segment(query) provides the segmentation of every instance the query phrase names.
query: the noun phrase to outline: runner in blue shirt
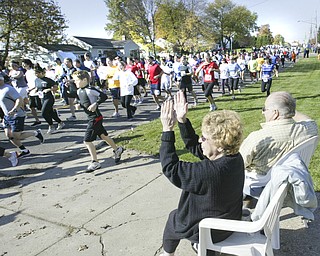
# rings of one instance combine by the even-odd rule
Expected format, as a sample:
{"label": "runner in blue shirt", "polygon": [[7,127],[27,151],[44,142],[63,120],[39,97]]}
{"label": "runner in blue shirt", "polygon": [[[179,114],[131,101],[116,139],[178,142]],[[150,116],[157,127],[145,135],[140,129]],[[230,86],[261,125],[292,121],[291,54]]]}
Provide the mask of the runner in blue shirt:
{"label": "runner in blue shirt", "polygon": [[263,92],[267,91],[267,96],[271,95],[270,94],[270,90],[272,83],[272,77],[274,69],[274,64],[271,64],[271,62],[269,58],[265,58],[265,61],[261,68],[262,79],[261,88],[261,92]]}

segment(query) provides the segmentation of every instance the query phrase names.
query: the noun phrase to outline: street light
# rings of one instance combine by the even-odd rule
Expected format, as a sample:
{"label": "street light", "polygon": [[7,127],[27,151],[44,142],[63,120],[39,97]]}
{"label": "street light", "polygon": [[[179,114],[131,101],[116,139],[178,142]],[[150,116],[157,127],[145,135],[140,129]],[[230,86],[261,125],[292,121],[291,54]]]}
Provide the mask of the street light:
{"label": "street light", "polygon": [[317,13],[316,11],[316,16],[315,21],[316,21],[315,23],[310,21],[297,20],[299,21],[297,22],[309,23],[307,24],[315,25],[315,32],[316,30],[315,37],[315,45],[317,49],[318,45],[318,32],[317,17]]}

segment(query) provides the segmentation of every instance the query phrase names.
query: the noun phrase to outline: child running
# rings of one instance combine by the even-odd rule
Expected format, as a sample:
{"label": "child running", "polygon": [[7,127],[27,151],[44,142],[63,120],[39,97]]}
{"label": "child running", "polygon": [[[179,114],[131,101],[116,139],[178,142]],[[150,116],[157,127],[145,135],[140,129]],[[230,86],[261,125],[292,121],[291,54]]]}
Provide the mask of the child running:
{"label": "child running", "polygon": [[112,147],[115,157],[115,163],[119,163],[122,154],[124,150],[122,147],[117,147],[113,139],[109,137],[107,132],[103,126],[103,117],[98,108],[98,105],[104,102],[107,98],[106,94],[93,87],[90,87],[90,76],[88,72],[83,70],[74,72],[72,76],[77,87],[78,88],[77,92],[80,103],[77,107],[81,106],[84,110],[88,117],[88,123],[84,138],[84,142],[90,154],[92,161],[88,167],[86,172],[92,172],[97,169],[102,168],[97,158],[96,149],[93,143],[97,136],[98,136]]}

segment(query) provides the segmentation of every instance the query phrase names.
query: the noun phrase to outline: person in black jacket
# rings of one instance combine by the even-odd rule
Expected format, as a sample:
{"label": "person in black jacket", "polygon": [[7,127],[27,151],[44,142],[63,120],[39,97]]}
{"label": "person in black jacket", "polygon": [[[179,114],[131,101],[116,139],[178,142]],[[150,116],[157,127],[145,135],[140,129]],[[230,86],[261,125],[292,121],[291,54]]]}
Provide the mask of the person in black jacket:
{"label": "person in black jacket", "polygon": [[[163,127],[163,131],[161,139],[160,157],[163,173],[173,184],[182,190],[178,208],[170,213],[164,230],[163,241],[164,256],[173,256],[176,249],[181,239],[187,239],[194,243],[199,243],[199,231],[198,224],[203,218],[214,217],[241,220],[244,177],[244,165],[243,160],[239,152],[239,148],[242,141],[242,126],[240,118],[236,112],[227,110],[217,111],[208,113],[202,120],[202,135],[199,139],[186,116],[188,108],[183,92],[179,91],[175,97],[174,101],[165,101],[161,110],[161,120]],[[177,121],[181,135],[187,149],[202,161],[192,163],[180,161],[175,148],[175,137],[173,129]],[[211,230],[212,242],[219,242],[230,236],[232,232]]]}

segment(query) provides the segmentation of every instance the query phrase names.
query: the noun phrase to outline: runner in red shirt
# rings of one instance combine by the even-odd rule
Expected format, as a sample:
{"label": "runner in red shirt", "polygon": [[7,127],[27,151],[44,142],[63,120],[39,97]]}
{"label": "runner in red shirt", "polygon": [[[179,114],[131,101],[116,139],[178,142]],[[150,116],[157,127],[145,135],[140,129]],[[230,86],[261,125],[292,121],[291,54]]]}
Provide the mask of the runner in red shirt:
{"label": "runner in red shirt", "polygon": [[[136,64],[135,66],[134,60],[130,58],[127,58],[127,61],[126,70],[130,70],[138,79],[137,74],[137,73],[139,70],[137,66]],[[134,86],[134,96],[133,94],[134,101],[133,105],[141,104],[143,102],[143,98],[142,100],[141,96],[138,84]]]}
{"label": "runner in red shirt", "polygon": [[136,75],[138,79],[138,84],[139,88],[142,88],[144,94],[143,97],[145,97],[147,96],[147,92],[145,87],[146,83],[144,72],[145,72],[145,67],[143,63],[137,58],[134,59],[134,64],[137,68]]}
{"label": "runner in red shirt", "polygon": [[196,71],[196,75],[198,76],[200,72],[203,72],[204,82],[204,90],[205,96],[208,100],[210,104],[210,111],[218,110],[217,109],[217,107],[212,96],[213,89],[214,83],[215,85],[214,71],[219,72],[219,68],[217,64],[216,63],[211,61],[211,57],[208,53],[205,57],[205,61],[201,64],[200,65]]}
{"label": "runner in red shirt", "polygon": [[157,64],[152,56],[151,55],[148,59],[148,64],[149,62],[148,69],[148,78],[147,80],[150,85],[150,94],[151,94],[154,101],[157,105],[157,106],[156,110],[160,110],[160,106],[159,99],[162,99],[163,101],[163,97],[161,96],[160,83],[160,79],[163,72],[159,65]]}

